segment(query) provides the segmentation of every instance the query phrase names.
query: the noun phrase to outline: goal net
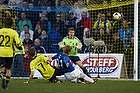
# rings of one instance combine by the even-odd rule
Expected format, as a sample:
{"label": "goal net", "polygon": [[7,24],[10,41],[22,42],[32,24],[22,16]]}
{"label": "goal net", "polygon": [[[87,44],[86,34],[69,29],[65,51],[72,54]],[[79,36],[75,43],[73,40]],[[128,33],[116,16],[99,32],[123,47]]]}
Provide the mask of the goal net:
{"label": "goal net", "polygon": [[[13,66],[12,67],[12,77],[28,77],[30,74],[30,63],[32,59],[27,52],[28,48],[35,47],[37,51],[37,53],[41,53],[46,55],[49,54],[55,54],[58,52],[60,52],[58,43],[66,36],[68,35],[68,28],[75,28],[75,36],[80,40],[83,45],[79,55],[83,64],[88,70],[92,77],[96,77],[98,74],[102,77],[108,78],[117,78],[134,79],[134,0],[63,0],[52,0],[52,2],[48,2],[44,3],[42,2],[38,3],[34,2],[28,2],[24,1],[19,3],[17,2],[10,2],[8,3],[0,6],[0,28],[4,28],[4,19],[7,17],[11,17],[14,21],[12,28],[16,30],[19,34],[24,46],[25,53],[21,54],[17,54],[15,53]],[[138,78],[140,78],[140,68],[138,64]],[[104,42],[104,45],[100,44],[100,40]],[[54,67],[55,62],[50,64]],[[140,46],[139,42],[138,45]]]}

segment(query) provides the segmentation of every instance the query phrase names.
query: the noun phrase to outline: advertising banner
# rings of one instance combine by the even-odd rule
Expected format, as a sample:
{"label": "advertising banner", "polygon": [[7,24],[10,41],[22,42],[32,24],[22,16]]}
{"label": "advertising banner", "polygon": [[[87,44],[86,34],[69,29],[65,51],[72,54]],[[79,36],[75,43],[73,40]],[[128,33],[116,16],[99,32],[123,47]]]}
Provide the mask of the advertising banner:
{"label": "advertising banner", "polygon": [[[85,66],[92,77],[97,77],[98,73],[100,76],[101,77],[107,77],[120,78],[122,64],[123,58],[123,54],[98,54],[100,55],[96,54],[91,54],[87,53],[85,54],[79,54],[79,56],[84,66]],[[52,61],[54,62],[49,63],[53,66],[55,66],[57,64],[55,60]],[[36,71],[35,70],[35,75],[36,77],[40,77],[41,75]],[[48,55],[52,55],[52,56],[56,54],[43,54],[47,56]]]}

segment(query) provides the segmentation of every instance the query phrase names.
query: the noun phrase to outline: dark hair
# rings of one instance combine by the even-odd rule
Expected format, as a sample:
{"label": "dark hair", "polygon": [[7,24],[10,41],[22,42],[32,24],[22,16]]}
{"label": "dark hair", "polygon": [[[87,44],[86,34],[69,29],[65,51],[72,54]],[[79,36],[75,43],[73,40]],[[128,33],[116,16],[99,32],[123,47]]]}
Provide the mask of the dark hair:
{"label": "dark hair", "polygon": [[133,34],[130,38],[134,37],[134,36]]}
{"label": "dark hair", "polygon": [[47,33],[47,29],[43,28],[42,31],[45,30]]}
{"label": "dark hair", "polygon": [[36,49],[34,48],[30,48],[28,51],[28,52],[31,57],[35,56]]}
{"label": "dark hair", "polygon": [[8,17],[9,18],[5,18],[5,27],[6,27],[10,28],[13,24],[13,22],[12,18]]}
{"label": "dark hair", "polygon": [[27,24],[26,23],[23,27],[27,26],[29,29],[29,25]]}
{"label": "dark hair", "polygon": [[27,34],[31,35],[30,34],[29,32],[25,32],[25,36]]}
{"label": "dark hair", "polygon": [[70,52],[71,52],[72,47],[69,45],[65,45],[65,47],[63,49],[63,53],[68,54]]}
{"label": "dark hair", "polygon": [[61,13],[59,12],[55,14],[57,15],[56,16],[59,14],[61,17]]}
{"label": "dark hair", "polygon": [[32,3],[33,5],[35,4],[31,1],[29,1],[28,4]]}
{"label": "dark hair", "polygon": [[23,0],[23,2],[27,2],[27,0]]}

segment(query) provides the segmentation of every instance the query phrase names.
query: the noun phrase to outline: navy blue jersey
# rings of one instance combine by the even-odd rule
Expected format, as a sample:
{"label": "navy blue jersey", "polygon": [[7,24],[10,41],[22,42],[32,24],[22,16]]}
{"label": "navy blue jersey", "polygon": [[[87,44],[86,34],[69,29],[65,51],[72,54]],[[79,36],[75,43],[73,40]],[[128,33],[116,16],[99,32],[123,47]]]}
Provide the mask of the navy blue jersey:
{"label": "navy blue jersey", "polygon": [[[72,72],[74,69],[75,71],[75,69],[70,61],[69,57],[61,52],[58,53],[54,56],[52,57],[53,61],[55,58],[59,67],[63,73]],[[66,64],[69,63],[69,66],[67,68]]]}

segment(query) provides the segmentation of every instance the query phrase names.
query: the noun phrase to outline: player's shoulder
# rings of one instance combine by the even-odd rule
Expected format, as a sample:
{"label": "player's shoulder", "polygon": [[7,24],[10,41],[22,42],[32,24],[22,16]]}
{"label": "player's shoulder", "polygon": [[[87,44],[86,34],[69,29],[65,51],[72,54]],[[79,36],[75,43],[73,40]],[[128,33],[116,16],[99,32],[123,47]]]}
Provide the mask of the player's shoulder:
{"label": "player's shoulder", "polygon": [[67,58],[68,56],[62,52],[61,54],[63,58]]}
{"label": "player's shoulder", "polygon": [[10,35],[16,35],[14,34],[18,35],[18,33],[14,30],[10,28],[4,28],[0,29],[1,32],[4,32],[9,34]]}
{"label": "player's shoulder", "polygon": [[78,39],[75,35],[74,38],[74,39]]}
{"label": "player's shoulder", "polygon": [[41,54],[40,54],[36,57],[39,58],[45,57],[45,55]]}
{"label": "player's shoulder", "polygon": [[62,40],[69,39],[67,35],[66,37],[62,38],[64,39]]}
{"label": "player's shoulder", "polygon": [[73,39],[75,39],[73,40],[79,41],[79,40],[75,35]]}
{"label": "player's shoulder", "polygon": [[35,56],[30,63],[31,64],[36,64],[34,63],[38,62],[38,60],[41,60],[42,56],[42,54]]}

